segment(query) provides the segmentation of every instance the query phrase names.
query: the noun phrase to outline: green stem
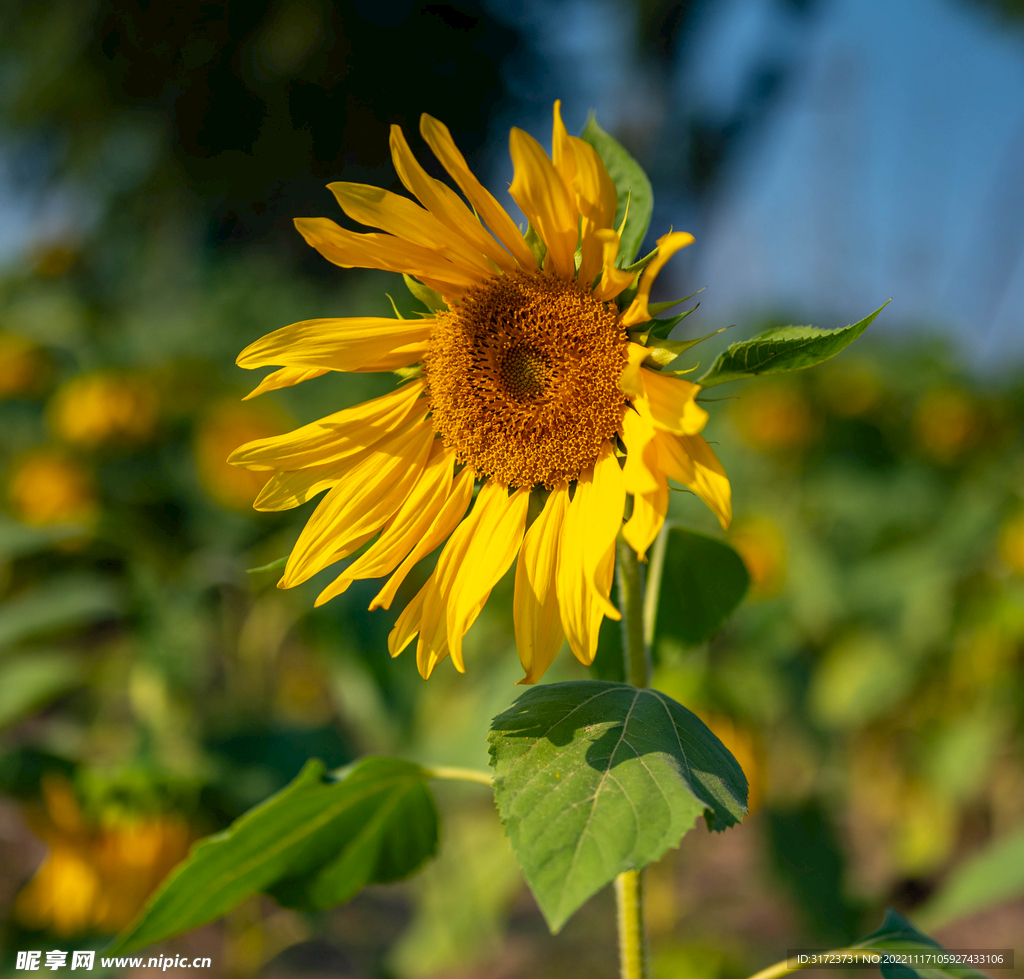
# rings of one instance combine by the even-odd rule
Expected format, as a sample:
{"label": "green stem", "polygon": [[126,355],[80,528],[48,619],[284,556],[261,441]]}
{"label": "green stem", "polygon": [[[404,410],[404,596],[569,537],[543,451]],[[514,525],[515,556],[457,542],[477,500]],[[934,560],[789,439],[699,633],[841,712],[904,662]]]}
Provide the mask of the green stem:
{"label": "green stem", "polygon": [[[749,979],[780,979],[784,976],[794,973],[808,967],[809,963],[805,964],[790,965],[790,960],[787,958],[752,975]],[[824,955],[840,955],[853,952],[864,952],[864,947],[852,947],[831,950]]]}
{"label": "green stem", "polygon": [[[628,682],[639,688],[649,686],[650,662],[644,635],[644,597],[640,566],[636,553],[620,535],[617,545],[618,592],[621,612],[625,676]],[[619,874],[615,880],[620,956],[620,979],[647,979],[642,870],[631,870]]]}
{"label": "green stem", "polygon": [[626,681],[637,687],[648,687],[650,674],[650,661],[644,635],[644,594],[639,561],[635,552],[621,536],[617,543],[618,590],[622,619],[622,635]]}
{"label": "green stem", "polygon": [[493,777],[489,772],[473,769],[448,766],[432,766],[423,768],[431,778],[443,780],[458,780],[474,782],[489,786],[493,786]]}
{"label": "green stem", "polygon": [[642,872],[638,870],[631,870],[618,875],[615,880],[620,956],[620,979],[647,979],[646,948],[643,915],[643,891]]}

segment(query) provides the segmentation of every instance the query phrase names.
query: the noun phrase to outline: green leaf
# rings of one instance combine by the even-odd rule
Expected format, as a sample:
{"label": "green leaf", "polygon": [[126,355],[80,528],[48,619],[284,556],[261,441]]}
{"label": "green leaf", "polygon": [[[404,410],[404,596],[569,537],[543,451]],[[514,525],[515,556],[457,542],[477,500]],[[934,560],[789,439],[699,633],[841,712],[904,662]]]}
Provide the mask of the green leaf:
{"label": "green leaf", "polygon": [[915,915],[929,928],[940,927],[950,922],[970,916],[1004,902],[1015,899],[1024,893],[1024,829],[995,841],[954,869],[947,881]]}
{"label": "green leaf", "polygon": [[738,553],[722,540],[669,524],[653,550],[648,580],[647,605],[645,611],[647,634],[652,636],[655,650],[664,641],[673,642],[683,648],[699,645],[714,634],[744,597],[750,582],[748,572]]}
{"label": "green leaf", "polygon": [[599,680],[548,684],[528,689],[511,707],[493,719],[489,738],[499,813],[526,878],[553,933],[588,899],[621,872],[649,864],[677,843],[703,813],[712,829],[721,830],[739,821],[746,810],[747,784],[739,764],[698,717],[658,691]]}
{"label": "green leaf", "polygon": [[9,560],[44,549],[56,543],[82,536],[84,530],[79,526],[68,525],[47,527],[35,527],[9,520],[0,520],[0,559]]}
{"label": "green leaf", "polygon": [[51,579],[47,582],[6,600],[0,612],[0,648],[14,644],[39,633],[94,623],[118,614],[121,605],[115,590],[102,579],[77,575],[67,575]]}
{"label": "green leaf", "polygon": [[602,160],[617,190],[618,204],[614,227],[618,229],[625,215],[626,220],[620,240],[619,258],[622,265],[627,266],[632,262],[647,233],[653,207],[653,192],[646,173],[621,144],[599,126],[592,112],[581,134],[581,138],[593,146]]}
{"label": "green leaf", "polygon": [[408,876],[436,852],[438,829],[436,809],[426,782],[428,774],[417,765],[388,758],[368,757],[339,772],[334,780],[324,781],[324,765],[311,759],[291,784],[234,822],[227,830],[199,842],[146,905],[138,918],[116,939],[111,951],[123,954],[212,921],[230,911],[254,892],[271,892],[283,905],[305,909],[323,909],[350,899],[366,884],[389,882]]}
{"label": "green leaf", "polygon": [[547,249],[546,245],[532,225],[528,224],[524,239],[531,251],[539,267],[543,268],[543,264],[546,256]]}
{"label": "green leaf", "polygon": [[431,311],[444,310],[449,309],[440,294],[407,274],[403,273],[403,279],[410,293]]}
{"label": "green leaf", "polygon": [[[932,953],[942,950],[942,945],[918,931],[906,919],[890,908],[886,910],[885,918],[881,927],[850,947],[857,949],[872,949],[891,952]],[[941,979],[948,976],[957,979],[986,979],[982,973],[969,967],[952,966],[939,963],[911,964],[879,964],[883,979],[910,979],[911,975],[925,979]]]}
{"label": "green leaf", "polygon": [[708,387],[729,381],[765,374],[788,372],[811,367],[834,356],[860,336],[889,301],[857,323],[834,330],[823,330],[808,326],[791,326],[771,329],[752,339],[730,345],[715,361],[705,375],[697,381],[703,386]]}
{"label": "green leaf", "polygon": [[27,654],[5,660],[0,666],[0,727],[12,723],[31,711],[42,706],[81,683],[84,675],[81,662],[74,654],[58,651],[34,650]]}

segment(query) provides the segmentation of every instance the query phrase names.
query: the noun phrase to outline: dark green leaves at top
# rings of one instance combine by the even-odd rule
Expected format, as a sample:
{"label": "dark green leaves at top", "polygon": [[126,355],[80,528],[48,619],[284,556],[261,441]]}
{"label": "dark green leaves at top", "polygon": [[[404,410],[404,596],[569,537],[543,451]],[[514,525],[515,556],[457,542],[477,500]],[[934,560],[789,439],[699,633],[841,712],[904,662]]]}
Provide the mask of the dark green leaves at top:
{"label": "dark green leaves at top", "polygon": [[409,875],[436,852],[438,829],[436,809],[426,782],[427,774],[417,765],[393,759],[369,757],[346,768],[336,780],[324,780],[324,765],[311,760],[287,787],[235,821],[227,830],[200,841],[151,899],[136,920],[116,940],[111,952],[128,952],[210,922],[231,910],[254,892],[268,892],[286,906],[309,910],[324,909],[352,898],[365,884],[391,882]]}
{"label": "dark green leaves at top", "polygon": [[743,598],[749,586],[749,576],[742,560],[735,550],[722,540],[674,526],[669,526],[652,557],[648,589],[648,634],[653,636],[655,651],[661,641],[670,640],[685,648],[700,644],[712,636]]}
{"label": "dark green leaves at top", "polygon": [[710,368],[698,381],[704,388],[730,381],[765,374],[788,372],[813,366],[834,356],[859,337],[889,301],[857,323],[834,330],[824,330],[808,326],[790,326],[771,329],[752,339],[730,345],[715,361]]}
{"label": "dark green leaves at top", "polygon": [[489,737],[498,809],[525,876],[553,933],[591,896],[625,870],[644,867],[677,843],[702,814],[716,831],[737,823],[746,810],[747,783],[739,764],[699,718],[659,691],[600,681],[547,684],[531,688],[493,720]]}
{"label": "dark green leaves at top", "polygon": [[621,236],[619,256],[621,266],[627,266],[632,263],[646,235],[653,208],[653,192],[646,173],[621,144],[599,126],[592,113],[580,137],[593,146],[601,158],[617,190],[618,205],[614,226],[617,230],[626,215],[626,223]]}

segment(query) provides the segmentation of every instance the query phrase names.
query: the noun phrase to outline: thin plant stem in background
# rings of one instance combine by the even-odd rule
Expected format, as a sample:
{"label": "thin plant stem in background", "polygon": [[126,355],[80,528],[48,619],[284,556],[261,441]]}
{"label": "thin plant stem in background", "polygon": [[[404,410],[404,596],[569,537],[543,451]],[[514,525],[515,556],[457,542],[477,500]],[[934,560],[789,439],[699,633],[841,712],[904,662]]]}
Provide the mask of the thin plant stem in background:
{"label": "thin plant stem in background", "polygon": [[[622,635],[625,677],[628,682],[639,688],[648,687],[650,671],[649,657],[645,642],[643,621],[644,589],[639,559],[633,548],[620,536],[617,542],[618,593],[622,619]],[[615,881],[620,957],[620,979],[647,979],[646,938],[644,924],[643,885],[642,870],[634,869],[619,874]]]}

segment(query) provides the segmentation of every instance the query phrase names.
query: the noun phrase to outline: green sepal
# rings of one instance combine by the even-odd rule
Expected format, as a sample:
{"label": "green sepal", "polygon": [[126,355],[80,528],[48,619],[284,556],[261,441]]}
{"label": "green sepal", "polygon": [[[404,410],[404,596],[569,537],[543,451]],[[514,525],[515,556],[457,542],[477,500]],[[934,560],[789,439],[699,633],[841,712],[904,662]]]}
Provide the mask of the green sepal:
{"label": "green sepal", "polygon": [[539,266],[542,270],[547,251],[547,247],[536,230],[528,223],[526,232],[524,239]]}
{"label": "green sepal", "polygon": [[635,282],[617,295],[614,300],[621,313],[624,312],[632,302],[638,291],[638,281],[633,281]]}
{"label": "green sepal", "polygon": [[390,372],[400,378],[400,383],[402,383],[419,378],[422,374],[423,368],[422,364],[417,364],[407,367],[398,368]]}
{"label": "green sepal", "polygon": [[448,310],[447,306],[440,294],[407,274],[403,273],[402,277],[411,295],[431,311]]}
{"label": "green sepal", "polygon": [[860,336],[887,304],[890,300],[856,324],[832,330],[824,330],[808,326],[790,326],[771,329],[750,340],[738,342],[729,346],[698,381],[704,387],[765,374],[782,373],[811,367],[833,357]]}
{"label": "green sepal", "polygon": [[656,256],[658,252],[657,247],[649,253],[638,260],[627,266],[623,267],[622,271],[638,274],[643,271],[646,267]]}
{"label": "green sepal", "polygon": [[252,568],[246,569],[246,574],[253,574],[282,569],[286,566],[290,555],[286,555],[267,564]]}
{"label": "green sepal", "polygon": [[[630,338],[636,342],[647,344],[652,337],[656,339],[667,339],[672,330],[684,319],[697,309],[700,305],[699,303],[692,308],[672,317],[661,319],[652,319],[633,328],[628,331]],[[706,336],[716,335],[713,333]]]}
{"label": "green sepal", "polygon": [[708,827],[718,831],[738,822],[746,811],[747,782],[737,761],[698,717],[659,691],[597,680],[546,684],[530,688],[492,722],[489,740],[498,810],[527,881],[552,932],[557,932],[581,905],[622,871],[642,868],[676,845],[703,815]]}
{"label": "green sepal", "polygon": [[614,227],[618,228],[625,221],[620,238],[619,258],[625,264],[632,262],[647,233],[653,208],[653,194],[650,182],[642,168],[620,143],[598,125],[592,111],[580,137],[592,145],[602,160],[617,190],[618,204]]}
{"label": "green sepal", "polygon": [[[655,316],[660,313],[690,299],[704,291],[704,287],[692,294],[677,300],[648,304],[649,311]],[[698,304],[679,316],[681,319],[699,307],[699,302]]]}
{"label": "green sepal", "polygon": [[351,898],[366,884],[390,882],[410,875],[437,851],[438,821],[433,799],[426,785],[429,774],[417,764],[369,756],[326,779],[323,763],[311,759],[288,786],[239,818],[225,830],[198,842],[152,897],[137,917],[114,941],[110,951],[119,954],[161,941],[219,918],[254,893],[272,893],[285,905],[307,909],[323,909]]}

